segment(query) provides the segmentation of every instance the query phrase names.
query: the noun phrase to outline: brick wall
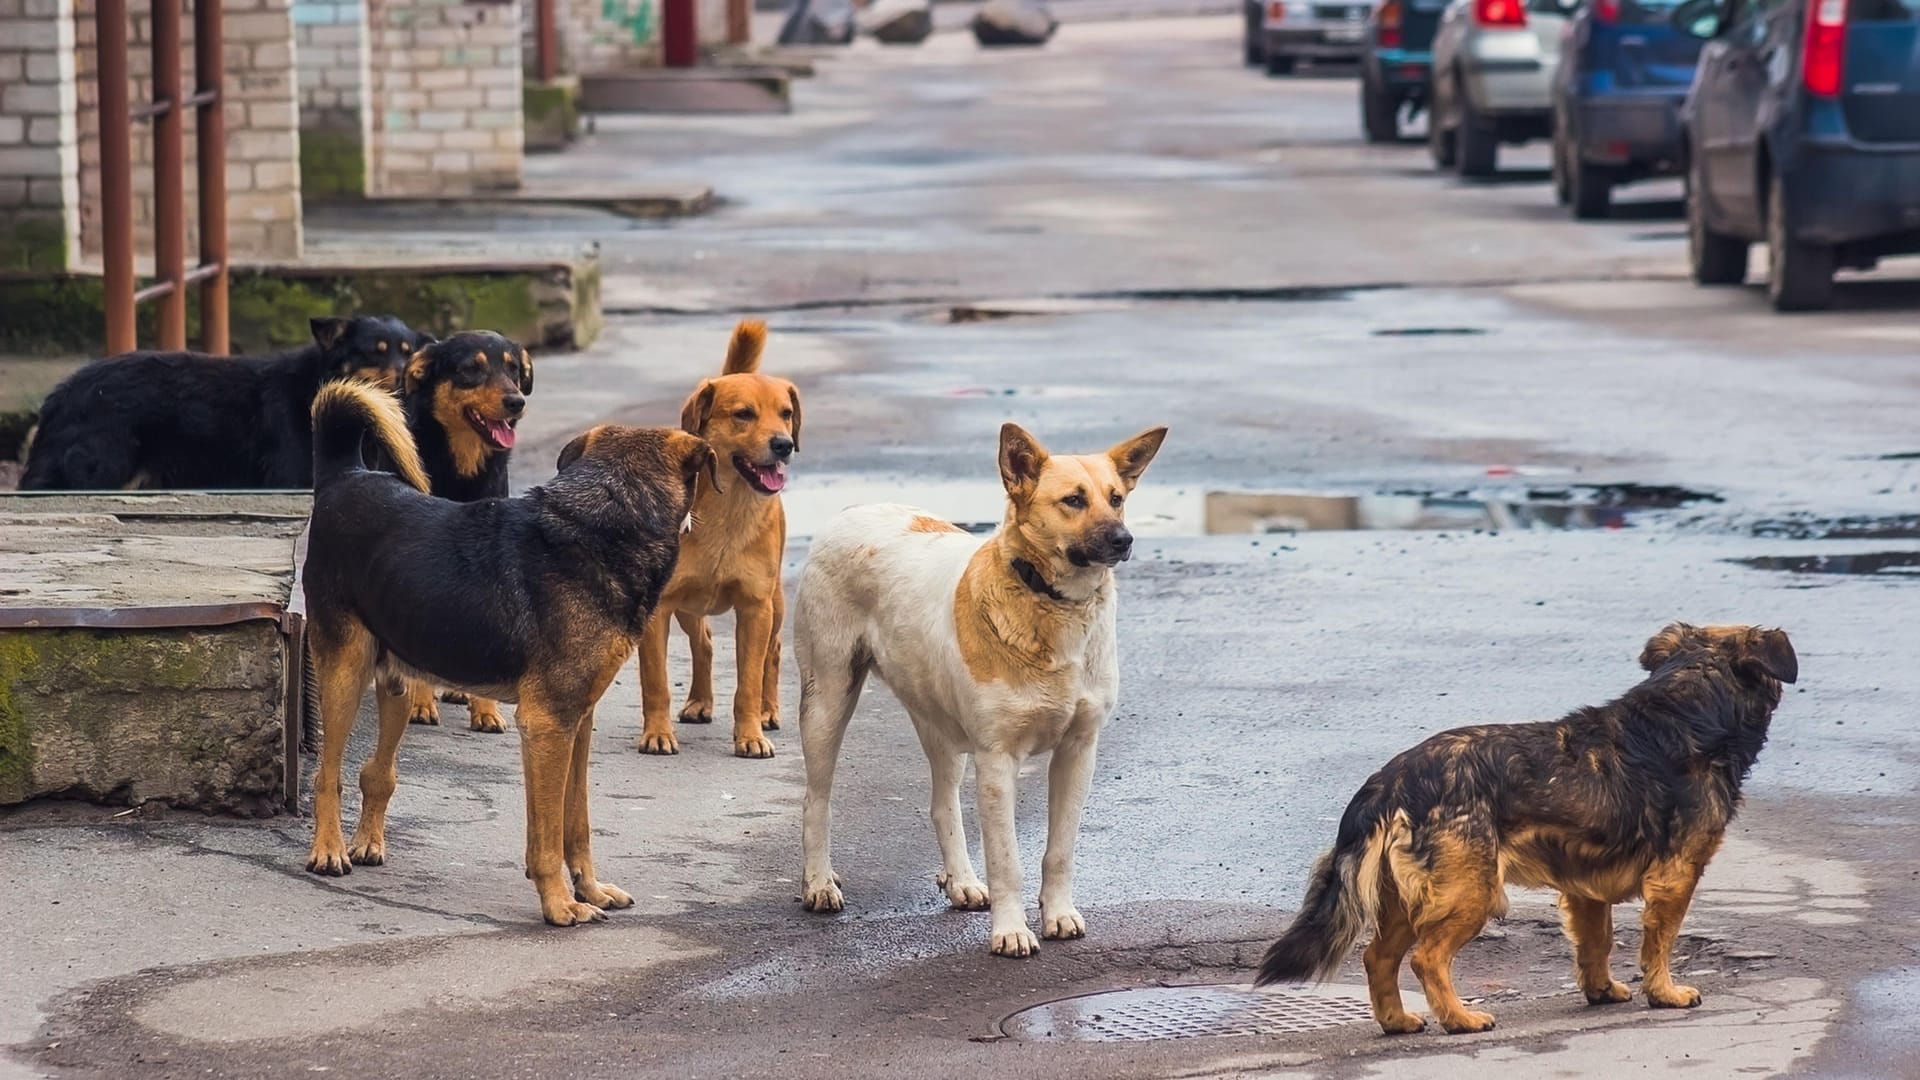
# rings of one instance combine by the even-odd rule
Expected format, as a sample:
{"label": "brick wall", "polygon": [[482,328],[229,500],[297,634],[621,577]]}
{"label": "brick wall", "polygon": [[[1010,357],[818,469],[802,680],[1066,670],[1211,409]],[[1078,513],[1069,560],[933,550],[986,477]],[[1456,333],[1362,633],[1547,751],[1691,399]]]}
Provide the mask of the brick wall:
{"label": "brick wall", "polygon": [[62,271],[69,268],[78,250],[78,152],[74,113],[72,0],[0,0],[0,270]]}
{"label": "brick wall", "polygon": [[369,194],[377,196],[456,195],[518,188],[523,156],[521,17],[519,0],[474,3],[455,0],[368,0],[372,82]]}
{"label": "brick wall", "polygon": [[[290,0],[224,0],[227,150],[226,154],[230,254],[237,260],[297,258],[303,246],[298,160],[297,113]],[[100,253],[98,100],[93,0],[72,0],[75,36],[81,205],[80,250],[96,261]],[[137,250],[151,252],[152,206],[152,148],[148,126],[135,123],[132,142],[134,209]],[[131,99],[136,105],[151,99],[149,0],[128,0]],[[195,116],[189,111],[184,123],[189,260],[198,246]],[[196,0],[184,0],[182,84],[194,86],[191,11]]]}
{"label": "brick wall", "polygon": [[[555,0],[559,40],[559,65],[561,72],[574,74],[612,71],[659,64],[660,0]],[[523,46],[530,69],[534,61],[534,5],[532,0],[523,0]]]}
{"label": "brick wall", "polygon": [[365,90],[370,78],[370,54],[366,31],[366,0],[293,0],[292,9],[299,83],[302,189],[305,196],[364,195],[367,188],[366,149],[371,126],[365,104]]}

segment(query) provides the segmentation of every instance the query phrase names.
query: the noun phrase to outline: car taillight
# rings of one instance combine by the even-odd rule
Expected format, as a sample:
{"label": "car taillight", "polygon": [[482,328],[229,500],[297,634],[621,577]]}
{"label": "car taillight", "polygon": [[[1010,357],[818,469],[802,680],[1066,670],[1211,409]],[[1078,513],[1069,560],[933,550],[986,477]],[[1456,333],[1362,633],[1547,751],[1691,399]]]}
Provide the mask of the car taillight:
{"label": "car taillight", "polygon": [[1847,0],[1810,0],[1803,59],[1803,79],[1807,90],[1815,96],[1828,97],[1838,96],[1841,91],[1847,17]]}
{"label": "car taillight", "polygon": [[1402,12],[1399,0],[1387,0],[1379,10],[1377,18],[1377,38],[1379,46],[1386,48],[1399,48],[1402,43]]}
{"label": "car taillight", "polygon": [[1268,0],[1266,7],[1266,22],[1279,22],[1283,20],[1286,9],[1285,4],[1279,0]]}
{"label": "car taillight", "polygon": [[1520,0],[1474,0],[1473,12],[1476,24],[1483,26],[1504,27],[1525,27],[1527,22],[1525,9]]}
{"label": "car taillight", "polygon": [[1619,24],[1621,10],[1619,0],[1596,0],[1594,7],[1594,18],[1597,23],[1610,26]]}

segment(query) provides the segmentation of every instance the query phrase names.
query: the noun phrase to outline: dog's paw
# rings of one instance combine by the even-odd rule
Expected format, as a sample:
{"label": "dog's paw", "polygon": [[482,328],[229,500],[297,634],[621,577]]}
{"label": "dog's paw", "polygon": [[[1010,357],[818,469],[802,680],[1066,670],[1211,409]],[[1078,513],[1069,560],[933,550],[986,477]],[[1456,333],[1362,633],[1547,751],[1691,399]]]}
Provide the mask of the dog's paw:
{"label": "dog's paw", "polygon": [[1056,912],[1049,912],[1043,904],[1042,917],[1042,936],[1047,939],[1075,939],[1084,937],[1086,930],[1085,921],[1075,908],[1067,906]]}
{"label": "dog's paw", "polygon": [[417,704],[411,709],[408,720],[409,724],[439,726],[440,720],[437,705],[429,699],[425,704]]}
{"label": "dog's paw", "polygon": [[625,909],[633,906],[634,900],[631,894],[615,886],[600,881],[584,884],[576,883],[574,896],[576,900],[601,909]]}
{"label": "dog's paw", "polygon": [[348,858],[352,864],[366,866],[380,866],[384,864],[384,838],[373,840],[362,840],[357,838],[348,849]]}
{"label": "dog's paw", "polygon": [[679,752],[677,737],[670,731],[664,732],[644,732],[638,744],[638,751],[644,754],[663,755],[673,755]]}
{"label": "dog's paw", "polygon": [[689,700],[682,709],[678,715],[679,722],[689,724],[712,724],[715,720],[712,702]]}
{"label": "dog's paw", "polygon": [[344,876],[351,873],[352,865],[345,847],[336,840],[333,844],[326,845],[316,844],[310,853],[306,868],[309,872],[324,876]]}
{"label": "dog's paw", "polygon": [[1389,1035],[1410,1034],[1423,1031],[1427,1022],[1422,1015],[1403,1011],[1397,1015],[1376,1018],[1384,1033]]}
{"label": "dog's paw", "polygon": [[990,894],[987,886],[972,876],[963,878],[943,873],[936,876],[936,884],[945,893],[953,909],[965,911],[987,910],[990,905]]}
{"label": "dog's paw", "polygon": [[454,690],[445,690],[440,695],[440,701],[450,704],[461,705],[469,704],[469,696],[464,692]]}
{"label": "dog's paw", "polygon": [[838,912],[844,909],[844,898],[839,886],[838,875],[829,873],[823,881],[817,881],[810,877],[803,893],[802,902],[804,910],[820,913]]}
{"label": "dog's paw", "polygon": [[781,729],[781,721],[779,716],[777,710],[767,712],[762,718],[761,723],[762,730],[777,730]]}
{"label": "dog's paw", "polygon": [[489,703],[483,707],[469,703],[469,729],[476,732],[497,734],[506,732],[506,726],[496,705]]}
{"label": "dog's paw", "polygon": [[1615,979],[1607,988],[1596,991],[1589,990],[1583,991],[1588,1003],[1594,1005],[1614,1004],[1629,1001],[1632,995],[1631,988]]}
{"label": "dog's paw", "polygon": [[1029,928],[1021,926],[1003,931],[996,930],[992,933],[990,950],[993,955],[1007,957],[1026,957],[1037,953],[1040,947],[1039,942]]}
{"label": "dog's paw", "polygon": [[562,901],[551,904],[543,904],[543,917],[548,924],[556,926],[568,926],[581,925],[591,922],[605,921],[607,917],[602,909],[591,904],[575,901]]}
{"label": "dog's paw", "polygon": [[1485,1032],[1493,1029],[1496,1025],[1495,1018],[1489,1013],[1467,1010],[1463,1010],[1450,1020],[1443,1020],[1443,1026],[1449,1034],[1461,1034]]}
{"label": "dog's paw", "polygon": [[1662,988],[1647,987],[1645,991],[1649,1006],[1659,1008],[1693,1008],[1701,1005],[1702,997],[1697,988],[1678,984],[1670,984]]}
{"label": "dog's paw", "polygon": [[734,741],[734,754],[738,757],[760,759],[775,757],[774,746],[769,740],[757,734],[747,736],[736,735]]}

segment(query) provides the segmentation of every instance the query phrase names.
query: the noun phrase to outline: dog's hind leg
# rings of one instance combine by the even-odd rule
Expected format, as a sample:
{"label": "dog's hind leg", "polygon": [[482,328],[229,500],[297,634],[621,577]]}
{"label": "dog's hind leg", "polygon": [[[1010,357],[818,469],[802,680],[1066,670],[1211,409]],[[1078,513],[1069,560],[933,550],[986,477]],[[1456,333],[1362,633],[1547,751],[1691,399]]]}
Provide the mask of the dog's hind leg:
{"label": "dog's hind leg", "polygon": [[1692,1008],[1701,1003],[1699,990],[1672,982],[1670,963],[1672,947],[1691,902],[1692,895],[1706,864],[1706,858],[1696,859],[1683,855],[1656,864],[1648,870],[1641,885],[1644,903],[1640,961],[1644,975],[1643,988],[1648,1004],[1653,1007]]}
{"label": "dog's hind leg", "polygon": [[965,753],[946,744],[916,724],[931,769],[931,800],[930,815],[942,857],[942,870],[935,880],[955,910],[987,910],[991,893],[975,872],[968,847],[960,808],[960,790],[965,764]]}
{"label": "dog's hind leg", "polygon": [[1399,985],[1399,973],[1401,964],[1415,937],[1407,910],[1396,889],[1389,880],[1382,885],[1374,937],[1362,955],[1374,1017],[1386,1034],[1403,1034],[1417,1032],[1425,1027],[1424,1017],[1406,1010]]}
{"label": "dog's hind leg", "polygon": [[1445,832],[1433,840],[1432,876],[1425,894],[1410,913],[1416,937],[1411,963],[1437,1020],[1451,1034],[1491,1030],[1496,1024],[1491,1014],[1467,1009],[1454,988],[1451,968],[1458,952],[1476,937],[1502,898],[1492,844]]}
{"label": "dog's hind leg", "polygon": [[356,865],[378,866],[384,863],[386,810],[397,785],[397,753],[400,742],[408,725],[410,683],[395,678],[376,678],[375,696],[378,710],[379,732],[375,751],[364,764],[360,774],[362,801],[359,821],[348,850],[349,860]]}
{"label": "dog's hind leg", "polygon": [[1079,938],[1085,936],[1085,921],[1074,905],[1073,862],[1083,806],[1088,795],[1094,766],[1098,733],[1081,738],[1071,735],[1053,750],[1049,768],[1049,824],[1047,845],[1043,856],[1040,907],[1042,937],[1052,939]]}
{"label": "dog's hind leg", "polygon": [[1020,863],[1015,822],[1019,760],[1010,753],[1000,751],[974,754],[977,789],[977,809],[982,835],[984,859],[991,896],[991,953],[1002,956],[1024,957],[1039,951],[1039,942],[1028,926],[1025,917],[1022,868]]}
{"label": "dog's hind leg", "polygon": [[423,725],[436,726],[440,725],[439,702],[435,687],[429,683],[416,679],[407,679],[406,684],[405,699],[407,703],[409,723]]}
{"label": "dog's hind leg", "polygon": [[552,925],[567,926],[606,919],[600,907],[574,899],[567,877],[565,855],[569,787],[577,750],[576,735],[585,718],[561,718],[544,703],[523,697],[518,706],[517,720],[520,727],[526,803],[526,873],[539,894],[543,918]]}
{"label": "dog's hind leg", "polygon": [[567,779],[564,840],[564,857],[572,878],[574,899],[602,909],[619,909],[633,906],[633,897],[622,889],[597,879],[592,854],[587,780],[594,718],[591,712],[575,727],[570,771]]}
{"label": "dog's hind leg", "polygon": [[870,667],[858,645],[845,651],[831,650],[832,655],[817,655],[829,651],[817,642],[808,642],[803,631],[797,631],[801,675],[800,736],[807,783],[803,811],[803,847],[804,851],[803,904],[808,911],[827,912],[842,910],[844,899],[831,864],[831,791],[836,765],[846,727],[854,711]]}
{"label": "dog's hind leg", "polygon": [[310,872],[331,876],[347,875],[352,870],[341,825],[341,766],[372,665],[373,647],[371,636],[358,624],[343,626],[338,634],[327,634],[316,619],[308,635],[311,661],[314,667],[323,731],[321,759],[314,781],[314,838],[306,867]]}
{"label": "dog's hind leg", "polygon": [[679,722],[693,724],[711,724],[714,720],[715,695],[713,681],[713,637],[710,622],[704,615],[683,611],[676,613],[676,620],[688,639],[692,665],[688,699],[679,713]]}
{"label": "dog's hind leg", "polygon": [[1605,902],[1563,894],[1560,898],[1563,928],[1574,948],[1576,980],[1589,1003],[1597,1005],[1624,1002],[1631,998],[1631,989],[1611,977],[1609,962],[1613,941],[1612,905]]}
{"label": "dog's hind leg", "polygon": [[642,753],[661,755],[678,754],[679,748],[670,711],[671,697],[667,666],[667,654],[670,623],[667,611],[656,610],[647,623],[638,649],[643,727],[637,749]]}

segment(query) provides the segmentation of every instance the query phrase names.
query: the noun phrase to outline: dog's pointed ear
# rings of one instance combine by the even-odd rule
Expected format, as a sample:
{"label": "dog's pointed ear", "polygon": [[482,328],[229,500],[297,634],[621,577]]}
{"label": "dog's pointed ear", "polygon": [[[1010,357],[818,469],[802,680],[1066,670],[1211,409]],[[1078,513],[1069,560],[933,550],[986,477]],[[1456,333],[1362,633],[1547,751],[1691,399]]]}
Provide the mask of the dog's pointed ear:
{"label": "dog's pointed ear", "polygon": [[1783,630],[1754,628],[1749,630],[1742,644],[1741,655],[1736,665],[1742,668],[1751,667],[1785,684],[1796,683],[1798,673],[1797,656],[1787,634]]}
{"label": "dog's pointed ear", "polygon": [[1689,638],[1695,634],[1695,627],[1683,622],[1675,622],[1667,626],[1648,640],[1639,658],[1640,665],[1648,672],[1655,671],[1682,648]]}
{"label": "dog's pointed ear", "polygon": [[681,416],[681,430],[700,437],[713,410],[716,388],[712,380],[704,380],[683,405]]}
{"label": "dog's pointed ear", "polygon": [[310,330],[316,344],[324,351],[333,348],[345,334],[350,320],[334,317],[315,317],[310,319]]}
{"label": "dog's pointed ear", "polygon": [[999,440],[999,466],[1004,486],[1009,495],[1020,499],[1030,495],[1049,456],[1048,452],[1036,438],[1013,422],[1005,422],[1002,427]]}
{"label": "dog's pointed ear", "polygon": [[1107,453],[1129,493],[1134,489],[1142,475],[1159,450],[1168,431],[1168,427],[1160,426],[1148,430],[1109,449]]}
{"label": "dog's pointed ear", "polygon": [[799,452],[801,445],[802,409],[800,396],[796,387],[789,384],[787,389],[792,413],[789,429],[794,451]]}
{"label": "dog's pointed ear", "polygon": [[570,465],[585,455],[598,435],[602,432],[604,426],[597,426],[577,436],[562,448],[556,463],[556,471],[563,471]]}
{"label": "dog's pointed ear", "polygon": [[417,349],[406,361],[401,380],[403,395],[410,396],[429,379],[432,367],[432,360],[437,342],[431,342]]}
{"label": "dog's pointed ear", "polygon": [[528,395],[532,393],[534,385],[534,370],[533,359],[529,351],[523,347],[520,351],[521,373],[519,387],[521,394]]}

